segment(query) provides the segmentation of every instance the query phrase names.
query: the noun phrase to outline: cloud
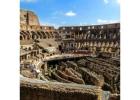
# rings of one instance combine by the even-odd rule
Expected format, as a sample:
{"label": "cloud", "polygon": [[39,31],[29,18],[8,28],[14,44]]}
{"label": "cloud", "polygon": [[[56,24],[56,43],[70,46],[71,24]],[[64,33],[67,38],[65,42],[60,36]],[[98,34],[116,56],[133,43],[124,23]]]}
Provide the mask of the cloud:
{"label": "cloud", "polygon": [[70,12],[65,13],[65,17],[66,16],[72,17],[78,15],[74,12],[72,11],[68,11]]}
{"label": "cloud", "polygon": [[120,0],[103,0],[104,3],[107,4],[115,2],[116,3],[120,4]]}
{"label": "cloud", "polygon": [[113,23],[121,22],[118,20],[107,20],[101,19],[97,19],[97,23],[100,24]]}
{"label": "cloud", "polygon": [[117,3],[120,4],[120,0],[117,0]]}
{"label": "cloud", "polygon": [[107,4],[109,3],[109,0],[104,0],[104,3]]}
{"label": "cloud", "polygon": [[21,2],[32,3],[37,2],[37,0],[20,0]]}

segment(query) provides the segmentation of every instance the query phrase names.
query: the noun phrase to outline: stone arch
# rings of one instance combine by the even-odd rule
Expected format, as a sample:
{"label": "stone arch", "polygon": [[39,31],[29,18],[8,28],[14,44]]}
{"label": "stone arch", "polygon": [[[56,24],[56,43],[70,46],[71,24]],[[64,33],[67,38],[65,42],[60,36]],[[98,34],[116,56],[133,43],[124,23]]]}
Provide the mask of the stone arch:
{"label": "stone arch", "polygon": [[101,47],[101,42],[98,42],[98,47]]}
{"label": "stone arch", "polygon": [[112,52],[112,48],[108,48],[108,52],[111,53]]}
{"label": "stone arch", "polygon": [[26,40],[27,38],[27,37],[24,31],[22,31],[20,32],[24,39],[22,40]]}
{"label": "stone arch", "polygon": [[22,30],[23,37],[24,35],[24,40],[27,40],[27,34],[23,31]]}
{"label": "stone arch", "polygon": [[86,38],[87,40],[88,38],[88,34],[85,34]]}
{"label": "stone arch", "polygon": [[109,47],[109,42],[107,40],[105,47]]}
{"label": "stone arch", "polygon": [[96,51],[96,47],[93,47],[93,51]]}
{"label": "stone arch", "polygon": [[90,43],[88,42],[86,42],[86,46],[89,47],[90,45]]}
{"label": "stone arch", "polygon": [[33,31],[31,31],[32,35],[32,39],[38,39],[38,37],[37,33],[36,33]]}
{"label": "stone arch", "polygon": [[49,33],[47,32],[45,32],[46,38],[49,38]]}
{"label": "stone arch", "polygon": [[87,43],[85,41],[84,43],[84,47],[86,47]]}
{"label": "stone arch", "polygon": [[42,37],[39,31],[36,32],[36,33],[38,37],[38,39],[42,39]]}
{"label": "stone arch", "polygon": [[20,40],[23,40],[23,38],[21,34],[20,36]]}
{"label": "stone arch", "polygon": [[83,32],[80,36],[81,39],[86,39],[86,34],[83,34]]}
{"label": "stone arch", "polygon": [[98,46],[97,45],[96,40],[94,43],[94,47]]}
{"label": "stone arch", "polygon": [[47,34],[48,38],[50,38],[50,33],[48,31]]}
{"label": "stone arch", "polygon": [[28,41],[29,40],[31,39],[30,31],[26,31]]}
{"label": "stone arch", "polygon": [[23,33],[22,32],[23,40],[26,40],[26,35]]}
{"label": "stone arch", "polygon": [[26,38],[28,41],[30,38],[29,32],[28,34],[27,31],[25,32]]}
{"label": "stone arch", "polygon": [[107,52],[107,48],[104,48],[104,52]]}
{"label": "stone arch", "polygon": [[94,39],[94,34],[91,34],[91,39]]}
{"label": "stone arch", "polygon": [[31,39],[32,35],[31,31],[28,31],[30,39]]}
{"label": "stone arch", "polygon": [[46,32],[48,33],[48,39],[52,37],[51,36],[50,32]]}
{"label": "stone arch", "polygon": [[106,34],[104,34],[103,39],[106,39]]}
{"label": "stone arch", "polygon": [[90,45],[88,46],[92,47],[93,46],[93,42],[90,42]]}
{"label": "stone arch", "polygon": [[102,42],[102,43],[101,47],[105,47],[105,42]]}
{"label": "stone arch", "polygon": [[80,46],[80,42],[77,43],[77,47],[79,50]]}
{"label": "stone arch", "polygon": [[40,39],[40,37],[38,33],[36,31],[35,34],[37,38],[35,39]]}
{"label": "stone arch", "polygon": [[22,32],[20,30],[20,40],[24,40],[24,38]]}
{"label": "stone arch", "polygon": [[44,39],[43,34],[42,30],[41,32],[40,30],[39,33],[41,37],[41,39]]}
{"label": "stone arch", "polygon": [[117,35],[115,33],[113,36],[113,39],[116,39]]}
{"label": "stone arch", "polygon": [[80,49],[82,49],[84,44],[85,43],[80,43]]}
{"label": "stone arch", "polygon": [[104,52],[104,47],[101,47],[101,52]]}
{"label": "stone arch", "polygon": [[41,31],[43,38],[44,39],[46,39],[46,35],[44,31]]}
{"label": "stone arch", "polygon": [[118,49],[119,45],[119,44],[116,40],[115,47],[117,47]]}
{"label": "stone arch", "polygon": [[53,33],[54,32],[50,32],[50,36],[52,37],[49,38],[54,38]]}
{"label": "stone arch", "polygon": [[89,39],[92,39],[92,34],[90,32],[89,37]]}
{"label": "stone arch", "polygon": [[111,47],[111,49],[114,45],[114,42],[113,41],[111,42],[109,47]]}

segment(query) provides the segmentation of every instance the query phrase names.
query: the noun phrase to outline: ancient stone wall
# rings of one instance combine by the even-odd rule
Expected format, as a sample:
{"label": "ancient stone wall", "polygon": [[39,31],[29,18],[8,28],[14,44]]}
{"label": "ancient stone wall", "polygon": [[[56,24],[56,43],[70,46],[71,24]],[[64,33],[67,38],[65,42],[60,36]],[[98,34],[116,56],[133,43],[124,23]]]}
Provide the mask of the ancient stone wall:
{"label": "ancient stone wall", "polygon": [[39,25],[39,20],[36,14],[33,12],[32,11],[20,10],[20,24],[31,25]]}
{"label": "ancient stone wall", "polygon": [[21,87],[20,90],[20,100],[98,100],[97,97],[97,95],[88,94],[84,93],[85,94],[78,92],[72,92],[74,93],[68,92],[68,93],[64,91],[58,92],[59,91],[54,91],[42,89],[31,88],[27,87],[29,88],[25,87]]}
{"label": "ancient stone wall", "polygon": [[[115,23],[111,24],[100,25],[84,26],[75,26],[61,27],[59,28],[59,32],[64,35],[65,38],[63,40],[63,48],[66,50],[64,51],[77,50],[88,50],[94,53],[95,52],[109,53],[112,55],[110,56],[115,56],[116,52],[118,52],[120,50],[120,24],[118,23]],[[116,53],[118,54],[120,53]],[[112,53],[114,54],[111,54]]]}

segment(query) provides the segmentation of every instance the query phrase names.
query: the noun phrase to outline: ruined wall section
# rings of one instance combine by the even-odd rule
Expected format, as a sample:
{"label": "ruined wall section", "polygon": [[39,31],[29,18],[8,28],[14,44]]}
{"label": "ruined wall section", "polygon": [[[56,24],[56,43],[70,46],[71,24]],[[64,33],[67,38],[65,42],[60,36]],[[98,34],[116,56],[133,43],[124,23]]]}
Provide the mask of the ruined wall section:
{"label": "ruined wall section", "polygon": [[20,10],[20,24],[31,25],[40,25],[39,20],[36,14],[33,12],[32,11]]}
{"label": "ruined wall section", "polygon": [[34,39],[35,40],[39,40],[41,44],[45,45],[46,43],[49,44],[50,44],[50,42],[54,44],[54,41],[56,45],[55,38],[56,36],[57,38],[57,34],[58,34],[53,26],[48,26],[40,25],[38,17],[34,12],[27,10],[25,10],[21,9],[20,12],[20,44],[23,45],[28,45],[33,44]]}

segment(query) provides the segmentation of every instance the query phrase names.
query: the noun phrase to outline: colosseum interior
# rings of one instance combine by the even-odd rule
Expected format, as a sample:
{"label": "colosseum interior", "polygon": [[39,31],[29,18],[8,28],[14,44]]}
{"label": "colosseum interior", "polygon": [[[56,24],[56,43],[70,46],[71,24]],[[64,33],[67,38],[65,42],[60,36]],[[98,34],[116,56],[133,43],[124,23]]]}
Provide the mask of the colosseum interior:
{"label": "colosseum interior", "polygon": [[62,26],[56,29],[52,26],[44,26],[40,25],[39,20],[36,14],[32,11],[20,10],[20,100],[120,100],[120,23],[105,24],[99,25],[77,26]]}

